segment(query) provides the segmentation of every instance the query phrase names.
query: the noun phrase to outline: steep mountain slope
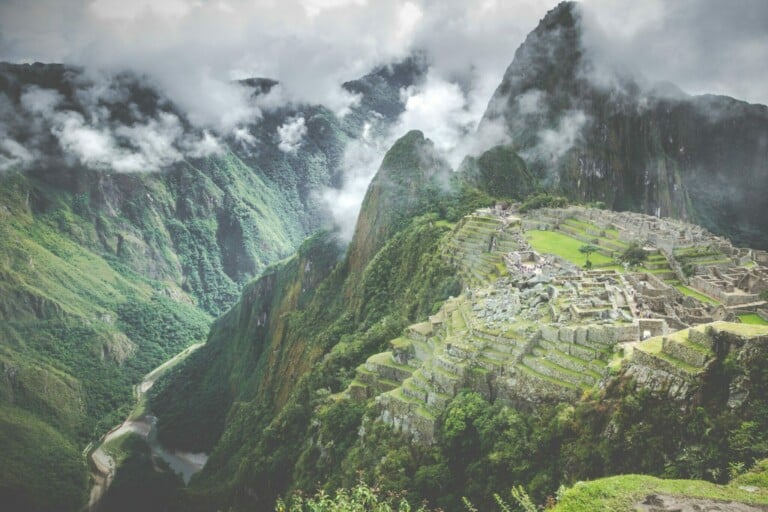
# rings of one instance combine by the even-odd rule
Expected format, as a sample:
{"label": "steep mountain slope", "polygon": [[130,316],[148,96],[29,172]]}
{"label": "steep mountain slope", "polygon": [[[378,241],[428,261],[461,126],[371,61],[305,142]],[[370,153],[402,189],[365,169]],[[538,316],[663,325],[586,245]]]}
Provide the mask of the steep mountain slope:
{"label": "steep mountain slope", "polygon": [[[262,111],[262,117],[251,119],[232,135],[215,139],[211,133],[194,127],[169,98],[165,98],[144,79],[127,73],[105,79],[65,65],[0,65],[0,219],[0,366],[0,399],[3,409],[0,431],[12,433],[28,422],[27,438],[13,455],[27,480],[3,479],[1,494],[20,509],[78,509],[85,497],[85,465],[79,451],[124,416],[132,400],[131,387],[143,374],[184,347],[204,337],[211,319],[234,303],[244,283],[274,261],[291,253],[306,236],[325,224],[317,191],[338,181],[345,144],[359,135],[367,122],[380,129],[393,119],[360,107],[343,120],[321,106],[302,105]],[[31,469],[43,450],[52,454],[52,472],[75,486],[47,494],[36,492],[52,475]],[[388,98],[387,81],[375,73],[354,82]],[[253,93],[253,102],[277,85],[274,81],[256,79],[243,82]],[[294,122],[303,127],[302,137],[286,148],[279,129]],[[51,430],[67,442],[52,442],[44,439]],[[380,72],[391,79],[392,69]]]}
{"label": "steep mountain slope", "polygon": [[[432,311],[436,302],[458,291],[457,280],[433,248],[450,225],[434,214],[410,220],[406,217],[444,209],[444,203],[456,202],[461,190],[443,186],[438,194],[434,186],[414,187],[409,184],[447,183],[448,166],[434,154],[433,145],[418,132],[410,132],[391,148],[369,190],[361,218],[359,226],[375,226],[381,236],[373,240],[359,231],[343,260],[333,240],[322,235],[306,243],[295,257],[275,267],[246,289],[240,302],[214,325],[207,345],[172,376],[161,383],[151,405],[161,419],[159,429],[164,441],[178,448],[213,451],[204,471],[193,479],[185,506],[206,510],[226,504],[238,507],[267,506],[291,485],[310,485],[318,475],[295,473],[315,406],[346,386],[353,367],[382,346],[383,341],[400,331],[408,320],[420,317]],[[349,428],[356,428],[362,410],[343,407],[341,422]],[[402,207],[394,214],[392,204]]]}
{"label": "steep mountain slope", "polygon": [[515,53],[515,57],[488,106],[483,123],[500,122],[507,127],[515,147],[544,184],[579,201],[603,201],[612,209],[639,211],[695,221],[742,244],[762,248],[768,247],[768,238],[762,228],[762,213],[768,204],[768,108],[721,96],[689,96],[670,85],[650,86],[607,63],[585,35],[586,29],[578,3],[563,2],[546,16]]}
{"label": "steep mountain slope", "polygon": [[[491,201],[472,187],[511,200],[546,187],[580,200],[601,200],[613,207],[698,219],[715,231],[759,243],[766,235],[755,209],[701,192],[707,186],[725,178],[741,191],[751,179],[757,191],[765,189],[764,108],[721,98],[695,98],[644,89],[628,78],[613,78],[608,84],[596,84],[582,39],[577,6],[566,2],[550,13],[519,49],[482,122],[506,124],[513,142],[464,161],[459,175],[450,175],[421,133],[408,133],[389,151],[368,190],[352,242],[344,259],[323,236],[310,240],[295,257],[269,270],[212,329],[208,345],[160,384],[151,403],[160,416],[160,432],[166,442],[181,449],[211,451],[209,462],[180,497],[181,508],[200,510],[269,508],[280,493],[352,486],[358,478],[450,510],[461,510],[461,496],[468,494],[479,507],[492,507],[494,492],[522,482],[542,504],[563,483],[636,470],[658,475],[727,480],[728,463],[747,465],[766,455],[763,342],[766,330],[737,339],[715,333],[704,348],[686,339],[671,344],[655,338],[630,361],[652,361],[661,368],[614,359],[610,346],[625,329],[641,332],[615,311],[616,331],[606,327],[608,318],[580,331],[585,346],[571,347],[579,335],[558,324],[564,311],[593,310],[625,282],[618,273],[610,283],[600,270],[580,285],[570,276],[557,285],[527,277],[519,284],[517,305],[504,304],[504,289],[512,281],[502,255],[527,247],[522,232],[537,227],[518,225],[503,213],[493,223],[480,216],[460,220],[461,214]],[[589,240],[606,237],[605,243],[616,243],[618,234],[582,223],[564,227]],[[675,379],[664,376],[682,374],[688,387],[681,403],[658,391]],[[749,403],[728,406],[730,393],[743,384],[750,388]],[[573,310],[548,303],[562,293],[583,301]],[[699,366],[671,362],[673,350],[698,358]],[[518,315],[524,320],[517,330],[505,330],[507,319]],[[501,288],[477,291],[474,286],[498,280]],[[470,298],[442,301],[471,286]],[[469,308],[486,329],[467,323]],[[418,370],[409,360],[430,359]]]}

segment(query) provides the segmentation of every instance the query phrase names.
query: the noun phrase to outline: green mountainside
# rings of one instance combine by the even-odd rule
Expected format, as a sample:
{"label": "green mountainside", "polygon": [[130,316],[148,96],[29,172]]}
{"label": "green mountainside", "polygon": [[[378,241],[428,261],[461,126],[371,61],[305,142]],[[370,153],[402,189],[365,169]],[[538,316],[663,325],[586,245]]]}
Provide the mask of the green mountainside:
{"label": "green mountainside", "polygon": [[[21,478],[0,478],[3,503],[18,503],[17,510],[79,509],[86,499],[86,463],[80,451],[125,417],[133,403],[132,387],[151,369],[194,342],[204,340],[211,321],[236,301],[244,284],[272,263],[292,253],[305,237],[321,229],[325,217],[316,192],[339,181],[340,163],[345,145],[361,133],[363,123],[373,119],[381,130],[391,119],[361,107],[342,120],[323,107],[307,105],[270,111],[246,126],[252,144],[222,137],[219,150],[207,156],[184,158],[161,170],[126,173],[79,163],[69,156],[55,138],[57,119],[37,116],[26,106],[25,94],[36,90],[59,99],[53,115],[87,117],[95,113],[87,95],[99,85],[78,67],[39,64],[27,65],[0,64],[0,95],[3,132],[35,152],[35,161],[6,168],[0,175],[0,400],[4,412],[0,431],[14,433],[29,419],[29,430],[11,452],[11,444],[2,443],[2,459],[13,460]],[[139,77],[127,74],[110,77],[117,99],[99,98],[99,122],[115,131],[175,115],[190,138],[203,137],[173,104]],[[305,119],[306,133],[300,147],[291,153],[280,150],[276,138],[277,127],[300,114]],[[351,84],[363,87],[373,81],[372,94],[381,94],[392,80],[409,80],[419,73],[412,65],[405,75],[395,65],[381,78],[375,72]],[[52,480],[76,483],[46,494],[36,491]],[[265,93],[275,81],[247,80],[256,95]],[[32,470],[44,451],[50,454],[50,471]]]}
{"label": "green mountainside", "polygon": [[[639,472],[671,478],[704,478],[722,483],[766,454],[765,349],[766,328],[723,323],[641,343],[632,353],[623,353],[616,342],[640,336],[634,304],[615,305],[610,290],[641,285],[641,277],[617,271],[614,259],[630,245],[623,240],[646,222],[643,217],[588,210],[534,210],[521,220],[500,211],[457,218],[447,212],[463,213],[491,200],[468,187],[461,174],[435,199],[429,187],[409,188],[403,176],[418,184],[442,173],[440,159],[425,169],[423,157],[431,146],[421,133],[411,132],[395,143],[370,187],[355,237],[344,259],[321,236],[307,243],[295,256],[252,284],[236,307],[214,325],[207,345],[161,382],[152,399],[164,441],[180,449],[211,452],[207,465],[178,496],[180,507],[193,510],[270,508],[277,496],[353,487],[360,480],[418,503],[424,499],[446,510],[461,510],[463,495],[485,510],[495,506],[494,493],[522,484],[538,504],[554,498],[559,486],[607,475]],[[711,322],[716,308],[689,301],[671,284],[663,284],[676,260],[660,254],[652,256],[640,272],[654,274],[669,297],[650,307],[647,326],[669,321]],[[516,277],[505,255],[543,243],[539,232],[559,237],[552,251],[576,260],[558,264],[566,273],[557,284]],[[577,242],[585,233],[596,245],[595,263],[606,267],[583,274],[568,274],[584,255],[568,253],[563,240]],[[666,220],[656,232],[700,240],[698,230]],[[393,201],[401,208],[421,204],[409,222],[392,210]],[[736,248],[731,256],[743,273],[758,264],[741,261]],[[360,230],[375,228],[385,239],[361,236]],[[604,319],[580,324],[575,314]],[[670,303],[678,304],[675,314],[663,310]]]}
{"label": "green mountainside", "polygon": [[[14,510],[81,510],[88,507],[93,443],[130,413],[157,415],[153,432],[167,450],[209,458],[185,486],[138,435],[120,436],[107,446],[118,468],[100,505],[103,510],[283,510],[283,497],[291,510],[370,509],[375,502],[426,504],[446,511],[490,510],[534,502],[561,510],[623,510],[635,506],[677,506],[681,497],[765,505],[764,460],[768,453],[768,253],[768,238],[762,213],[768,208],[768,109],[724,97],[692,96],[602,68],[585,41],[578,4],[566,1],[548,13],[516,53],[480,124],[503,124],[510,141],[465,159],[454,171],[424,133],[411,130],[390,147],[365,195],[352,241],[346,249],[331,231],[319,191],[341,185],[345,147],[368,129],[381,136],[405,109],[401,89],[424,81],[429,63],[423,55],[383,67],[343,86],[360,100],[344,118],[317,104],[267,108],[229,134],[216,136],[217,150],[198,150],[211,138],[145,78],[124,72],[104,82],[82,69],[60,65],[0,64],[0,134],[29,148],[0,158],[0,457],[0,502]],[[118,153],[135,143],[135,130],[160,126],[176,135],[170,162],[133,172],[75,158],[60,137],[66,122],[112,130]],[[157,365],[201,340],[207,342],[162,376],[135,410],[136,384]],[[256,77],[238,82],[255,102],[280,84]],[[288,124],[302,127],[301,142],[281,140]],[[568,201],[609,208],[567,207]]]}

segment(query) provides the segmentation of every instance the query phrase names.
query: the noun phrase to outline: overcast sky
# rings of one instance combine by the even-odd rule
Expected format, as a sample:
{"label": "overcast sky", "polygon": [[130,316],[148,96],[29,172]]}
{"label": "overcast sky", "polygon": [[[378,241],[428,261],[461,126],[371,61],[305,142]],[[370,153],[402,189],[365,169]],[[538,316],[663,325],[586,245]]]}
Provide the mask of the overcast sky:
{"label": "overcast sky", "polygon": [[[177,101],[193,104],[205,97],[212,112],[227,107],[226,93],[217,87],[228,79],[249,76],[269,76],[281,80],[291,98],[322,103],[341,112],[350,100],[337,85],[364,73],[373,66],[403,56],[415,48],[426,49],[435,65],[434,75],[455,82],[472,91],[470,111],[480,110],[498,83],[517,46],[556,1],[535,0],[131,0],[0,0],[0,59],[17,62],[35,61],[72,63],[109,69],[131,68],[154,77]],[[635,68],[652,80],[670,80],[691,93],[709,92],[727,94],[753,102],[768,103],[768,0],[585,0],[592,24],[603,32],[596,39],[609,56]]]}

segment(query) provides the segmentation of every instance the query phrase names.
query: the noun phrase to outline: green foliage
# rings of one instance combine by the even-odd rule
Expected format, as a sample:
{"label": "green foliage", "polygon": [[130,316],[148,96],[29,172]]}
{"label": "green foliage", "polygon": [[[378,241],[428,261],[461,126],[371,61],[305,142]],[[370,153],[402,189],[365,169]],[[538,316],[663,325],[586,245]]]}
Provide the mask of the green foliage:
{"label": "green foliage", "polygon": [[511,146],[495,146],[477,158],[469,157],[463,162],[459,172],[461,178],[474,187],[493,197],[520,200],[526,197],[533,191],[536,181],[533,175],[529,172],[523,159],[515,152]]}
{"label": "green foliage", "polygon": [[629,245],[619,258],[622,261],[632,266],[638,265],[647,260],[648,255],[639,242],[633,241]]}
{"label": "green foliage", "polygon": [[279,499],[275,508],[276,512],[395,512],[426,511],[425,507],[414,508],[404,499],[395,495],[384,496],[375,488],[368,487],[365,483],[361,483],[348,490],[343,488],[338,489],[333,496],[321,491],[313,496],[305,497],[299,493],[293,495],[287,504]]}
{"label": "green foliage", "polygon": [[585,245],[581,245],[578,249],[580,253],[584,254],[586,259],[585,264],[586,269],[592,269],[592,263],[590,260],[590,255],[595,252],[597,252],[599,248],[597,246],[590,244]]}
{"label": "green foliage", "polygon": [[581,482],[564,492],[561,499],[554,508],[553,512],[590,512],[596,510],[632,510],[650,494],[659,494],[690,497],[723,501],[734,501],[759,505],[768,503],[765,493],[750,493],[735,486],[722,486],[703,481],[662,479],[644,475],[628,474],[586,482]]}
{"label": "green foliage", "polygon": [[84,461],[77,446],[70,440],[32,414],[13,406],[2,404],[0,408],[0,459],[4,461],[0,468],[0,502],[5,510],[78,510],[85,504],[87,475]]}
{"label": "green foliage", "polygon": [[541,208],[560,208],[568,205],[568,201],[565,197],[552,195],[548,193],[538,193],[527,198],[519,208],[520,212],[524,213]]}

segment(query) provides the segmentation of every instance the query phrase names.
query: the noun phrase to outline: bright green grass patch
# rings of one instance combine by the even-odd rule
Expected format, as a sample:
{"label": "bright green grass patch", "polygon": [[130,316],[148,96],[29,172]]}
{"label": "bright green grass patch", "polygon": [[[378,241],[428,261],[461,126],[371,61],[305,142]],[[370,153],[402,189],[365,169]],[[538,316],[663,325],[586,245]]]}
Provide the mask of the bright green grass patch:
{"label": "bright green grass patch", "polygon": [[636,346],[635,350],[640,350],[646,353],[651,354],[683,370],[693,374],[698,373],[701,369],[675,358],[663,352],[662,336],[657,336],[644,341],[640,343]]}
{"label": "bright green grass patch", "polygon": [[768,327],[762,325],[728,322],[718,321],[711,324],[715,330],[730,332],[741,336],[752,337],[768,335]]}
{"label": "bright green grass patch", "polygon": [[561,512],[626,511],[635,509],[635,505],[642,502],[648,494],[663,494],[705,499],[726,500],[754,504],[768,504],[768,492],[762,488],[753,493],[730,486],[724,486],[696,480],[666,480],[644,475],[623,475],[578,483],[564,493],[560,501],[553,510]]}
{"label": "bright green grass patch", "polygon": [[412,342],[408,339],[403,337],[398,338],[394,339],[389,342],[392,348],[401,350],[406,349],[412,346]]}
{"label": "bright green grass patch", "polygon": [[712,298],[702,294],[686,286],[681,284],[674,287],[685,295],[693,297],[705,303],[719,306],[720,302]]}
{"label": "bright green grass patch", "polygon": [[738,316],[742,323],[746,324],[757,325],[768,325],[768,321],[764,320],[757,314],[752,313],[750,314],[744,314]]}
{"label": "bright green grass patch", "polygon": [[756,492],[748,492],[735,487],[718,485],[698,480],[669,480],[643,475],[622,475],[586,482],[581,482],[566,491],[557,505],[553,510],[559,512],[592,512],[596,510],[617,511],[635,510],[634,505],[641,502],[650,494],[665,494],[695,498],[734,501],[752,504],[768,504],[768,492],[761,488]]}
{"label": "bright green grass patch", "polygon": [[[534,230],[525,232],[526,238],[531,245],[537,252],[551,254],[561,257],[577,265],[584,266],[586,259],[585,255],[579,252],[579,248],[587,244],[581,241],[558,232]],[[613,263],[612,259],[597,252],[590,254],[590,261],[595,265]]]}

